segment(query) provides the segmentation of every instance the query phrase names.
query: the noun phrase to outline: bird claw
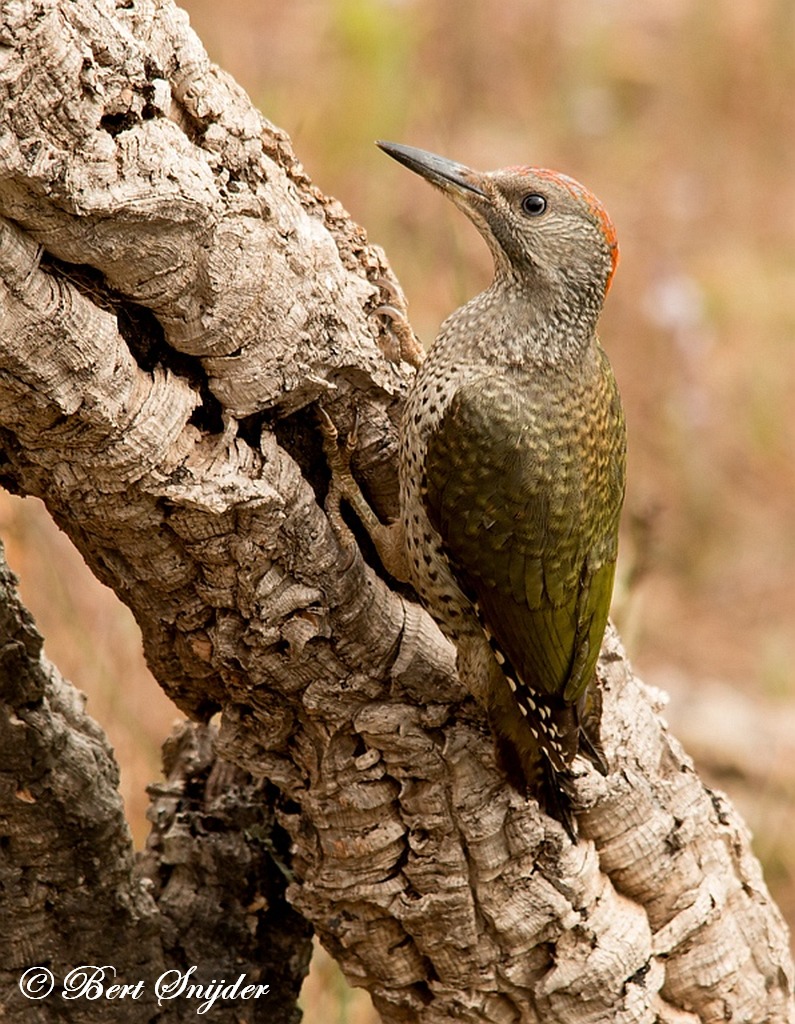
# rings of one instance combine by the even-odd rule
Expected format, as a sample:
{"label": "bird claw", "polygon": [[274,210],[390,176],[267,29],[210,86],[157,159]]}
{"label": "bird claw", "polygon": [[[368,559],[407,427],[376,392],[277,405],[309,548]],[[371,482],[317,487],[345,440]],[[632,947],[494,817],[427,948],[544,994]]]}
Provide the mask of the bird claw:
{"label": "bird claw", "polygon": [[344,497],[351,487],[347,486],[349,477],[352,481],[350,466],[351,458],[359,443],[359,418],[358,409],[354,409],[352,425],[344,441],[340,444],[338,428],[326,410],[318,403],[317,410],[323,442],[323,449],[332,474],[332,482],[338,484],[341,493]]}
{"label": "bird claw", "polygon": [[324,442],[324,448],[326,442],[332,442],[336,443],[338,438],[338,431],[334,422],[323,406],[319,402],[316,406],[317,415],[320,422],[320,427]]}
{"label": "bird claw", "polygon": [[359,414],[358,407],[354,407],[353,414],[353,420],[345,441],[345,449],[349,459],[358,446],[359,440]]}
{"label": "bird claw", "polygon": [[[405,298],[397,286],[386,277],[378,277],[372,282],[388,295],[389,301],[378,305],[373,311],[377,315],[387,317],[389,321],[388,333],[397,344],[397,350],[394,354],[398,359],[416,367],[421,364],[424,353],[422,347],[410,325]],[[393,353],[388,353],[389,357],[393,358]]]}
{"label": "bird claw", "polygon": [[342,546],[351,551],[356,545],[355,537],[343,518],[341,511],[341,501],[346,501],[370,537],[385,569],[398,581],[406,582],[408,577],[402,528],[399,522],[391,525],[382,524],[368,503],[351,471],[351,457],[359,443],[359,420],[358,409],[354,410],[353,422],[345,440],[340,444],[338,429],[325,409],[318,405],[317,410],[323,442],[323,446],[331,476],[324,506],[329,521]]}
{"label": "bird claw", "polygon": [[397,307],[390,304],[383,304],[376,307],[373,311],[376,315],[382,315],[387,317],[394,322],[405,321],[406,317],[404,312]]}
{"label": "bird claw", "polygon": [[[344,548],[350,549],[355,543],[353,535],[344,520],[341,511],[341,502],[349,497],[356,485],[350,470],[350,459],[358,441],[357,424],[357,416],[354,417],[354,426],[342,446],[339,441],[339,432],[335,423],[326,410],[318,403],[316,408],[323,445],[323,449],[330,472],[330,482],[324,505],[326,514],[334,532]],[[351,444],[351,434],[355,436]]]}
{"label": "bird claw", "polygon": [[392,280],[382,276],[380,276],[373,281],[380,289],[388,294],[394,306],[401,310],[404,317],[407,317],[407,308],[404,296],[400,290]]}

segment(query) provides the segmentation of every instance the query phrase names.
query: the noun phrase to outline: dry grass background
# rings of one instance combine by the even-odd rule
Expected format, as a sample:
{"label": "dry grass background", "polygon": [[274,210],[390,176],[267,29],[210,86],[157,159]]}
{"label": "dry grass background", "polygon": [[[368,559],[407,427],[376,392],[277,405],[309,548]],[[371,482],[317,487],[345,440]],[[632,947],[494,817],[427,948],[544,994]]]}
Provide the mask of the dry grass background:
{"label": "dry grass background", "polygon": [[[604,200],[618,227],[623,259],[600,329],[625,397],[630,439],[629,480],[616,617],[639,674],[675,693],[670,719],[712,776],[740,804],[753,830],[772,890],[789,920],[795,923],[795,749],[790,728],[795,700],[795,6],[788,0],[527,0],[260,0],[191,0],[184,4],[211,57],[236,77],[267,116],[291,134],[297,152],[317,185],[337,197],[388,253],[409,297],[414,328],[429,342],[445,314],[488,282],[489,258],[474,230],[434,191],[379,153],[371,143],[379,137],[420,145],[483,168],[523,162],[555,167],[582,179]],[[89,696],[89,709],[109,732],[123,770],[124,793],[137,841],[145,836],[143,785],[158,772],[158,747],[176,713],[145,672],[132,619],[110,593],[90,578],[81,561],[33,502],[2,497],[0,531],[53,659]],[[365,995],[348,992],[327,961],[319,959],[304,997],[308,1024],[363,1024],[374,1019]]]}

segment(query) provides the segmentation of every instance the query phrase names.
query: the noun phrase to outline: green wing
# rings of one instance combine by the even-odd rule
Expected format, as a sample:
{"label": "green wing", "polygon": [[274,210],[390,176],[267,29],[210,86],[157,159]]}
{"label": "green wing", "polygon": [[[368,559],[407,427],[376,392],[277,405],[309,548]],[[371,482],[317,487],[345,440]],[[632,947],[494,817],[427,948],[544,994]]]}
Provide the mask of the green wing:
{"label": "green wing", "polygon": [[624,427],[617,392],[602,352],[607,372],[600,391],[571,387],[567,403],[553,402],[543,386],[524,375],[481,378],[460,388],[428,442],[424,499],[430,519],[440,535],[463,589],[477,604],[484,624],[528,690],[573,705],[582,696],[593,674],[609,611],[616,558],[618,519],[623,496],[624,466]]}

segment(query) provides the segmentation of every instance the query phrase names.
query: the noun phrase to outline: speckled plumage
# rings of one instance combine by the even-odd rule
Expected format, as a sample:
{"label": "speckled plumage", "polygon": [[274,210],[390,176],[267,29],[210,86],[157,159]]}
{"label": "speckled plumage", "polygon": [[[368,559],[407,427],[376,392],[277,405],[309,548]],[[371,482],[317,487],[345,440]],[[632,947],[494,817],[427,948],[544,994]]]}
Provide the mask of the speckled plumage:
{"label": "speckled plumage", "polygon": [[[567,771],[582,742],[581,709],[592,679],[608,616],[617,549],[618,524],[624,489],[625,438],[623,415],[612,371],[596,336],[596,322],[617,261],[615,233],[602,205],[580,184],[549,171],[521,167],[483,174],[420,151],[386,144],[386,151],[445,191],[481,230],[495,257],[494,284],[447,319],[411,387],[402,420],[400,462],[402,515],[411,580],[422,600],[457,647],[461,679],[487,710],[504,758],[538,793],[546,757],[552,776]],[[574,835],[568,799],[561,791],[544,801]]]}

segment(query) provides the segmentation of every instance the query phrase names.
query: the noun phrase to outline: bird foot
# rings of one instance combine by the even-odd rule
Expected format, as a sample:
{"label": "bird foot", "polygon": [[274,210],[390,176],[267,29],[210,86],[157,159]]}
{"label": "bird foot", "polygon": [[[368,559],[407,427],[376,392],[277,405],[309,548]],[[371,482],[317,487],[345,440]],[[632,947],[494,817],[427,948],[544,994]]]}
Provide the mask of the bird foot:
{"label": "bird foot", "polygon": [[404,361],[417,368],[422,362],[424,351],[409,322],[405,298],[400,290],[390,281],[382,276],[373,281],[389,297],[389,301],[379,304],[372,312],[389,319],[388,333],[396,344],[396,352],[387,354],[392,358],[396,356],[398,360]]}
{"label": "bird foot", "polygon": [[371,539],[386,571],[400,582],[408,582],[408,574],[402,525],[398,522],[388,525],[382,523],[369,504],[351,470],[351,457],[358,444],[358,413],[354,414],[352,427],[344,441],[340,443],[337,427],[324,408],[317,405],[324,451],[331,474],[331,479],[325,505],[325,510],[331,526],[341,543],[350,550],[356,543],[354,536],[341,514],[341,502],[346,500]]}
{"label": "bird foot", "polygon": [[334,422],[324,408],[318,404],[317,411],[323,443],[323,449],[331,475],[330,482],[324,505],[325,512],[335,534],[345,548],[352,548],[355,544],[354,536],[342,517],[341,510],[341,500],[351,501],[350,495],[359,490],[350,468],[351,456],[358,443],[358,426],[356,412],[352,428],[343,444],[339,444],[339,432]]}

